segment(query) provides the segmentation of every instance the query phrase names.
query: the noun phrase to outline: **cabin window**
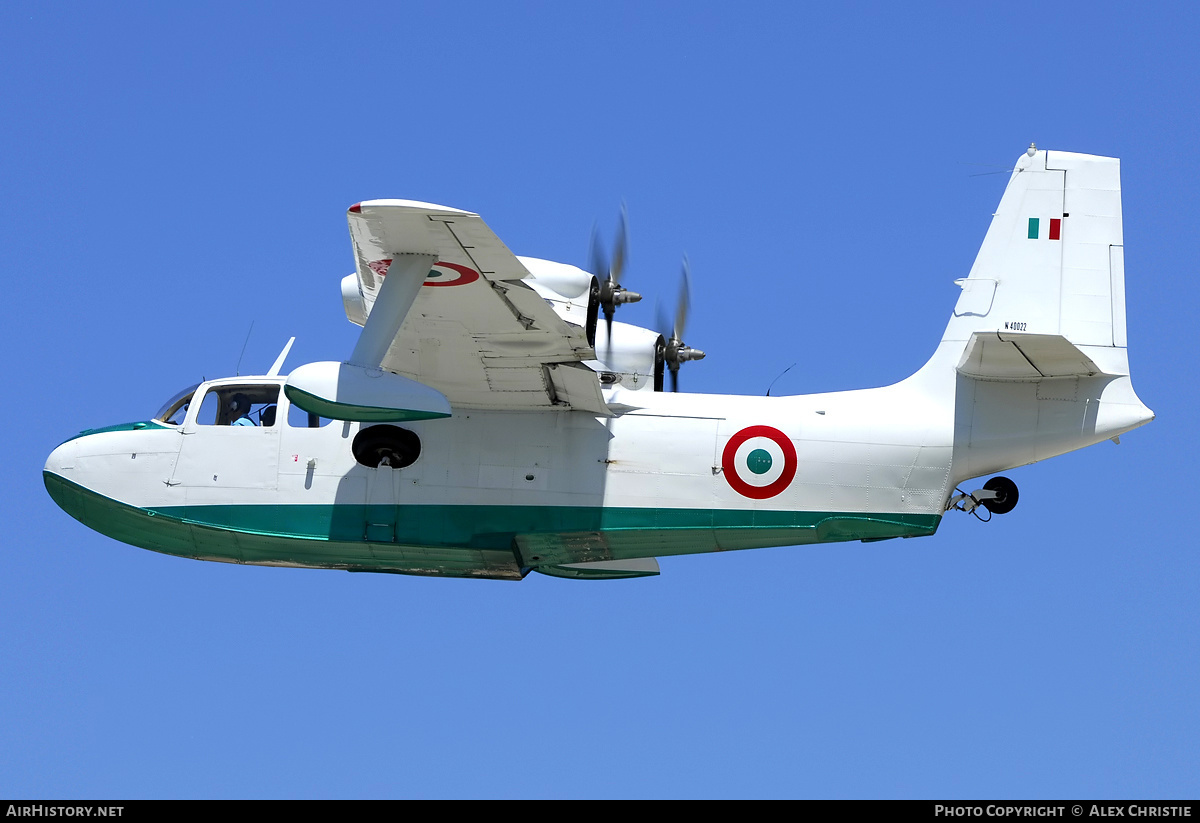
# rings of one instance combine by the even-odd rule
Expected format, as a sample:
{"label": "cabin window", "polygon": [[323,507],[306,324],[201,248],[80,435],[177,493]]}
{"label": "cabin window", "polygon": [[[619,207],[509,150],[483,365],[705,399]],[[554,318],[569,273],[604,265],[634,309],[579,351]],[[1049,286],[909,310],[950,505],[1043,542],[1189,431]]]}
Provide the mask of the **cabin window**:
{"label": "cabin window", "polygon": [[240,385],[215,387],[206,392],[196,418],[196,424],[239,427],[257,427],[266,428],[275,426],[279,391],[279,385]]}
{"label": "cabin window", "polygon": [[296,428],[317,428],[325,426],[330,422],[330,418],[325,418],[305,411],[293,403],[290,403],[287,418],[287,423],[289,427]]}
{"label": "cabin window", "polygon": [[153,419],[174,425],[182,425],[192,399],[200,384],[195,384],[177,393],[166,402]]}

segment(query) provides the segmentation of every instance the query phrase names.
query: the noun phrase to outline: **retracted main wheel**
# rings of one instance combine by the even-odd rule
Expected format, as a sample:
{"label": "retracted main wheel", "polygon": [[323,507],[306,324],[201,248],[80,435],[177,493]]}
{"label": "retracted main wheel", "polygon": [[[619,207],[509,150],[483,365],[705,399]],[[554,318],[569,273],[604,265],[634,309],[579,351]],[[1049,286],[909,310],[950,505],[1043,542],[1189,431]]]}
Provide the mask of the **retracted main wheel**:
{"label": "retracted main wheel", "polygon": [[352,444],[352,451],[357,462],[370,468],[389,467],[394,469],[406,467],[414,463],[420,454],[421,446],[419,437],[411,431],[390,425],[375,425],[361,430],[355,437]]}

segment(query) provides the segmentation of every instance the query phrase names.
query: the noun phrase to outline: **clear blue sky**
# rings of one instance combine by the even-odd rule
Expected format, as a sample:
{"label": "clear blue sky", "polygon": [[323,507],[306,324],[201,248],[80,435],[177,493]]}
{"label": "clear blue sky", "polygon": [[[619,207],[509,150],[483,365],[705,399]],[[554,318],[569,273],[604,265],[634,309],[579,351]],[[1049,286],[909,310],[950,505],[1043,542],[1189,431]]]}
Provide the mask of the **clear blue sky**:
{"label": "clear blue sky", "polygon": [[[1022,3],[982,12],[972,4],[544,3],[197,4],[8,3],[0,5],[0,257],[4,287],[0,595],[0,796],[104,797],[779,796],[1195,797],[1200,794],[1200,575],[1196,530],[1197,149],[1200,15],[1193,4]],[[711,353],[682,372],[689,391],[759,393],[793,361],[776,394],[886,385],[914,371],[934,348],[1006,181],[1003,171],[1029,145],[1122,157],[1130,353],[1136,390],[1159,419],[1122,440],[1010,473],[1021,486],[1021,506],[988,525],[952,514],[933,538],[667,558],[657,579],[585,583],[534,576],[519,584],[245,567],[187,561],[127,547],[87,530],[53,505],[39,475],[49,450],[80,429],[148,417],[181,386],[233,372],[252,321],[243,369],[261,372],[294,334],[291,364],[346,356],[357,335],[342,313],[337,281],[353,268],[344,209],[369,197],[416,198],[479,212],[515,252],[583,264],[593,221],[610,233],[622,198],[629,204],[632,250],[629,285],[649,295],[623,319],[650,323],[654,297],[673,295],[681,253],[689,253],[695,283],[689,342]]]}

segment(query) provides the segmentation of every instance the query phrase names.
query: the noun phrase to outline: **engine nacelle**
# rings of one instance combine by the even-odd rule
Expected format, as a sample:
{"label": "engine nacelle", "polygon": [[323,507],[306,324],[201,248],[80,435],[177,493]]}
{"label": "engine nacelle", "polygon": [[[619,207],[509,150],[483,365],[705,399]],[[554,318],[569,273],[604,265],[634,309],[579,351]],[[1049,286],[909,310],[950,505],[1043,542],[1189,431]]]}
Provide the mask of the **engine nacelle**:
{"label": "engine nacelle", "polygon": [[351,322],[361,326],[365,325],[368,313],[363,294],[360,288],[357,273],[352,273],[341,279],[341,292],[347,317]]}
{"label": "engine nacelle", "polygon": [[524,281],[549,303],[561,319],[570,324],[583,327],[589,344],[596,346],[596,330],[600,306],[600,288],[598,280],[591,274],[575,266],[536,258],[518,257],[531,276]]}
{"label": "engine nacelle", "polygon": [[598,324],[595,346],[597,359],[586,364],[600,373],[602,384],[606,387],[619,386],[632,390],[662,391],[666,342],[662,335],[654,331],[615,321],[612,325],[612,338],[610,347],[606,324]]}
{"label": "engine nacelle", "polygon": [[543,289],[550,289],[559,300],[578,300],[582,298],[586,304],[585,294],[589,291],[593,279],[593,275],[575,266],[537,258],[525,257],[517,257],[532,276],[526,281],[538,288],[539,292]]}

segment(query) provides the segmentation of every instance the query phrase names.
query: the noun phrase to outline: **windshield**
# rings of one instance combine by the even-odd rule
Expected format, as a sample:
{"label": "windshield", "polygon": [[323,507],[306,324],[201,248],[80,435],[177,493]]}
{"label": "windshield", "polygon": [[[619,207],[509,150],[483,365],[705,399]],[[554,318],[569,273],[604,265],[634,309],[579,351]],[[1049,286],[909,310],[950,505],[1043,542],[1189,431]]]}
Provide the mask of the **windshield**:
{"label": "windshield", "polygon": [[190,402],[200,384],[196,384],[179,392],[165,403],[153,419],[175,425],[182,424]]}

